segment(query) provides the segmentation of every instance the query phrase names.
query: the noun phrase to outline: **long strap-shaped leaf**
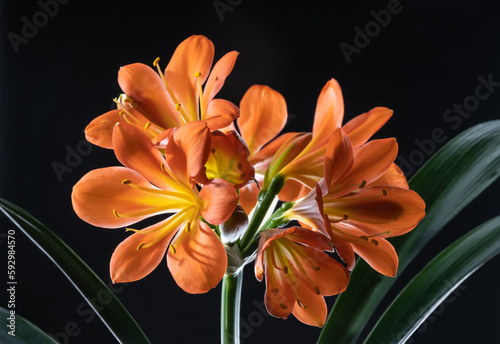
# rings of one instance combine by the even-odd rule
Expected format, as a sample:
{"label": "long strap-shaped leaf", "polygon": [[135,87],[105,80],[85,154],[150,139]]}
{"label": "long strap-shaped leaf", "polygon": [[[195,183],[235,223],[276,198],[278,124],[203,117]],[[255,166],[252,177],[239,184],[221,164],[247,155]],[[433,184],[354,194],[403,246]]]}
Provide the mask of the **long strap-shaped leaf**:
{"label": "long strap-shaped leaf", "polygon": [[[476,125],[457,136],[437,152],[416,174],[410,182],[410,187],[421,195],[427,206],[425,219],[410,233],[391,241],[397,250],[399,258],[399,276],[421,249],[458,213],[500,176],[500,121],[496,120]],[[350,283],[346,291],[338,297],[318,340],[318,344],[334,343],[343,344],[351,344],[355,343],[373,313],[396,279],[385,277],[376,272],[360,259],[353,270]]]}
{"label": "long strap-shaped leaf", "polygon": [[[124,343],[149,343],[149,341],[134,319],[107,286],[80,257],[50,230],[24,210],[5,200],[0,198],[0,210],[45,253],[64,274],[91,306],[118,341]],[[96,303],[98,299],[111,300],[105,307]]]}
{"label": "long strap-shaped leaf", "polygon": [[456,241],[437,256],[407,285],[387,309],[374,327],[364,344],[377,344],[382,342],[403,343],[410,337],[441,302],[453,292],[458,285],[491,258],[500,253],[500,216],[483,224]]}
{"label": "long strap-shaped leaf", "polygon": [[57,344],[58,342],[33,324],[18,314],[12,314],[10,310],[0,307],[0,325],[2,329],[0,332],[0,342],[3,344],[29,344],[33,343],[42,344]]}

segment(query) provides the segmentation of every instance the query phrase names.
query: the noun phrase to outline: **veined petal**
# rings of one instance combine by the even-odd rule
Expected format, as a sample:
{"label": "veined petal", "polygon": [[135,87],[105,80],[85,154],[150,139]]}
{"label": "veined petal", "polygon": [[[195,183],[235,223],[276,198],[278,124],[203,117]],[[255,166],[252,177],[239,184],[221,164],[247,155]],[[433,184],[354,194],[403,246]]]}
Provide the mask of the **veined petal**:
{"label": "veined petal", "polygon": [[384,107],[376,107],[368,112],[360,115],[352,119],[343,126],[343,130],[349,135],[353,147],[358,147],[367,142],[374,133],[375,133],[389,120],[393,113],[393,111]]}
{"label": "veined petal", "polygon": [[204,185],[199,194],[199,196],[203,201],[203,207],[200,211],[203,218],[213,225],[218,225],[226,221],[231,215],[235,209],[238,202],[238,195],[235,188],[228,182],[224,180],[216,178],[209,182],[208,184]]}
{"label": "veined petal", "polygon": [[363,241],[363,240],[351,243],[356,253],[370,265],[373,269],[386,276],[393,277],[397,274],[398,262],[398,257],[394,247],[385,239],[381,238],[377,238],[370,241]]}
{"label": "veined petal", "polygon": [[305,288],[300,288],[296,290],[297,296],[296,304],[294,305],[292,313],[297,319],[303,323],[311,326],[322,327],[326,321],[327,313],[327,308],[326,303],[323,296],[310,291]]}
{"label": "veined petal", "polygon": [[234,120],[239,117],[240,111],[238,107],[231,102],[226,100],[220,99],[213,99],[209,104],[205,116],[206,117],[202,120],[206,123],[210,130],[222,129],[232,124]]}
{"label": "veined petal", "polygon": [[257,203],[260,190],[256,182],[254,182],[246,185],[239,189],[239,201],[246,214],[249,215]]}
{"label": "veined petal", "polygon": [[408,183],[404,174],[398,166],[394,162],[389,168],[389,169],[384,172],[384,174],[374,181],[370,183],[370,186],[385,186],[383,185],[393,186],[405,189],[409,189]]}
{"label": "veined petal", "polygon": [[265,253],[266,259],[265,258],[266,270],[266,289],[264,299],[266,308],[272,316],[286,319],[293,309],[296,301],[295,293],[291,286],[288,282],[286,274],[282,270],[276,269],[273,265],[273,257],[274,253],[271,247],[268,252]]}
{"label": "veined petal", "polygon": [[287,118],[287,109],[285,100],[281,94],[267,86],[258,85],[254,85],[245,93],[240,103],[240,116],[237,121],[237,124],[241,134],[247,144],[250,151],[250,156],[252,156],[271,140],[278,135],[285,125]]}
{"label": "veined petal", "polygon": [[[173,229],[169,233],[159,240],[157,238],[159,234],[157,230],[164,226],[169,219],[166,219],[159,223],[144,229],[131,235],[121,243],[117,247],[113,253],[110,263],[110,272],[113,283],[124,283],[136,281],[143,278],[153,271],[159,264],[165,255],[168,246],[172,238],[177,233],[177,228]],[[157,241],[155,244],[148,247],[141,247],[146,242],[151,242]]]}
{"label": "veined petal", "polygon": [[182,229],[173,241],[167,256],[167,263],[173,277],[178,285],[185,291],[192,294],[204,293],[217,286],[224,275],[227,267],[227,256],[223,245],[214,232],[204,223],[196,219],[191,225],[189,229]]}
{"label": "veined petal", "polygon": [[152,122],[166,129],[179,126],[180,123],[177,112],[175,110],[175,105],[169,95],[161,78],[153,69],[146,65],[139,63],[134,63],[120,68],[118,75],[118,82],[122,90],[133,100],[135,108],[142,113]]}
{"label": "veined petal", "polygon": [[185,40],[178,46],[165,70],[165,79],[175,94],[178,102],[187,114],[189,121],[200,120],[198,108],[201,86],[207,80],[213,60],[214,54],[214,45],[206,36],[194,35]]}
{"label": "veined petal", "polygon": [[351,168],[354,163],[352,146],[348,136],[342,129],[339,128],[335,130],[329,143],[324,158],[324,178],[326,186],[330,187],[333,183],[333,185],[343,177]]}
{"label": "veined petal", "polygon": [[182,126],[177,130],[173,134],[166,145],[165,150],[165,158],[168,166],[174,177],[187,185],[192,185],[194,181],[200,179],[202,174],[206,178],[204,175],[204,166],[209,156],[211,145],[210,131],[204,122],[197,121],[188,123]]}
{"label": "veined petal", "polygon": [[292,179],[287,179],[282,189],[278,195],[279,200],[283,202],[290,202],[295,201],[301,198],[306,196],[311,190],[310,188],[296,180]]}
{"label": "veined petal", "polygon": [[333,197],[343,195],[355,190],[359,187],[370,183],[380,177],[384,172],[388,170],[397,156],[398,148],[397,142],[393,137],[387,139],[373,140],[354,150],[354,163],[352,167],[346,175],[334,185],[330,185],[330,196]]}
{"label": "veined petal", "polygon": [[94,144],[103,148],[111,149],[113,148],[112,139],[112,134],[114,126],[118,122],[122,119],[119,114],[121,110],[112,110],[105,113],[92,120],[86,128],[85,133],[86,139],[93,144]]}
{"label": "veined petal", "polygon": [[156,186],[164,190],[172,190],[176,185],[172,178],[166,172],[162,171],[162,167],[166,162],[159,150],[154,145],[148,137],[139,129],[127,123],[118,123],[115,127],[113,133],[113,144],[116,156],[121,163],[129,168],[137,171]]}
{"label": "veined petal", "polygon": [[215,96],[220,90],[224,84],[225,80],[232,70],[235,64],[237,58],[239,54],[237,51],[233,51],[224,55],[214,66],[212,70],[204,88],[204,97],[203,104],[209,104],[213,100]]}
{"label": "veined petal", "polygon": [[342,126],[342,124],[344,113],[344,105],[342,93],[340,86],[335,79],[330,79],[325,85],[322,90],[318,99],[315,114],[313,128],[313,134],[314,140],[324,141],[328,140],[333,130]]}
{"label": "veined petal", "polygon": [[[169,197],[154,191],[160,191],[153,186],[140,174],[130,169],[122,167],[109,167],[93,170],[88,173],[73,187],[72,200],[74,210],[81,219],[93,225],[106,228],[117,228],[129,225],[156,214],[176,211],[178,207],[182,205],[182,201],[176,198]],[[141,189],[122,183],[126,180],[143,189]],[[119,216],[125,213],[129,216]],[[138,214],[130,217],[129,214]],[[153,192],[143,191],[152,190]]]}

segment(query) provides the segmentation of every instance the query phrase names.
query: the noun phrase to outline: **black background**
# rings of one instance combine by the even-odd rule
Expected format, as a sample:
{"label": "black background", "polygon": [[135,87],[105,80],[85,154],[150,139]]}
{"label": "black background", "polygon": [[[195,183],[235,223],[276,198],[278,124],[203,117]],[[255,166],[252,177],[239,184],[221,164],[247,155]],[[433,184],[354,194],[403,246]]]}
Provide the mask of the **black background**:
{"label": "black background", "polygon": [[[73,163],[72,171],[57,176],[53,168],[54,161],[64,165],[69,150],[85,149],[83,129],[94,117],[113,108],[112,99],[121,93],[116,78],[119,66],[136,62],[150,64],[159,55],[164,67],[178,44],[192,34],[204,34],[215,43],[216,60],[228,51],[237,50],[241,55],[219,96],[237,103],[252,84],[265,84],[282,93],[287,101],[290,118],[285,131],[310,131],[317,97],[325,82],[333,76],[341,83],[344,95],[347,120],[376,106],[386,106],[395,110],[395,115],[376,137],[397,137],[400,148],[400,161],[409,161],[408,176],[429,156],[416,142],[429,142],[435,129],[441,129],[447,139],[434,144],[436,150],[454,136],[475,124],[499,117],[500,92],[497,88],[459,123],[443,113],[473,96],[481,76],[500,82],[499,12],[495,1],[449,1],[433,2],[401,0],[398,10],[384,27],[374,24],[374,15],[395,1],[360,1],[329,6],[317,1],[278,2],[222,0],[232,9],[218,14],[212,1],[119,2],[115,1],[100,2],[66,1],[52,17],[35,16],[43,9],[38,1],[1,1],[0,195],[24,208],[50,228],[81,256],[105,282],[109,281],[109,260],[114,247],[127,236],[123,231],[97,229],[80,220],[73,212],[70,201],[71,187],[86,173],[95,168],[118,164],[111,151],[94,147]],[[16,235],[16,275],[17,279],[16,312],[62,340],[66,325],[72,327],[70,343],[113,343],[114,339],[97,317],[93,318],[83,300],[61,273],[19,230]],[[220,287],[204,295],[189,295],[178,289],[163,262],[148,278],[124,286],[116,286],[119,297],[154,343],[218,343]],[[491,343],[499,341],[497,325],[500,321],[498,289],[498,257],[487,264],[462,284],[455,299],[443,304],[412,337],[413,343]],[[288,320],[274,319],[260,312],[265,284],[256,282],[251,268],[247,267],[244,280],[242,310],[244,343],[302,342],[314,343],[320,330],[303,325],[291,316]],[[498,181],[468,207],[434,239],[395,284],[396,290],[443,248],[468,230],[499,213],[497,197],[500,187]],[[356,27],[364,31],[367,24],[373,35],[348,61],[339,47],[342,42],[355,46]],[[8,37],[11,32],[22,36],[23,18],[43,25],[15,50]],[[2,261],[6,261],[6,231],[12,227],[5,218],[0,218]],[[1,269],[6,275],[6,263]],[[332,305],[334,297],[326,299]]]}

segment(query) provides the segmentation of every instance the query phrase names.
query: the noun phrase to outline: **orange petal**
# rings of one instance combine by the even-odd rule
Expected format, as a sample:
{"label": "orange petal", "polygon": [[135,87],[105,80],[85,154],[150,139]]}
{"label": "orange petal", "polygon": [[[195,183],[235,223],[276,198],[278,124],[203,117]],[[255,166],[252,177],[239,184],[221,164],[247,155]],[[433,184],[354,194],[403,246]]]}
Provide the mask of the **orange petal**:
{"label": "orange petal", "polygon": [[179,126],[180,124],[177,112],[175,110],[175,105],[169,95],[161,78],[153,69],[146,65],[137,63],[121,67],[118,74],[118,82],[121,88],[127,95],[133,99],[135,109],[142,113],[152,122],[166,129]]}
{"label": "orange petal", "polygon": [[370,265],[373,269],[386,276],[393,277],[396,275],[398,266],[398,257],[394,248],[386,239],[380,238],[370,239],[375,240],[376,244],[372,241],[366,241],[362,240],[351,243],[356,253]]}
{"label": "orange petal", "polygon": [[322,327],[326,321],[327,313],[327,308],[326,303],[323,296],[315,294],[315,292],[303,287],[296,290],[297,296],[297,300],[292,313],[297,319],[303,323],[311,326]]}
{"label": "orange petal", "polygon": [[235,209],[238,202],[238,195],[235,188],[231,184],[224,180],[216,178],[209,182],[208,184],[204,185],[199,194],[199,197],[204,201],[204,206],[201,212],[202,217],[210,223],[214,225],[219,225],[228,219]]}
{"label": "orange petal", "polygon": [[370,183],[370,186],[374,186],[379,185],[381,186],[386,185],[393,186],[406,189],[410,189],[408,183],[404,174],[398,166],[394,162],[385,173],[380,177],[374,181]]}
{"label": "orange petal", "polygon": [[155,228],[161,228],[168,219],[144,229],[131,235],[121,243],[117,247],[113,253],[110,263],[110,272],[113,283],[124,283],[136,281],[145,277],[155,269],[161,261],[165,255],[167,247],[176,231],[172,231],[154,245],[148,247],[144,247],[138,250],[138,247],[145,242],[150,242],[157,239],[158,231],[153,231],[146,233],[140,233],[143,231],[149,231]]}
{"label": "orange petal", "polygon": [[342,93],[340,86],[335,79],[330,79],[325,85],[322,90],[318,99],[315,114],[313,128],[313,137],[317,140],[324,141],[329,139],[331,134],[337,127],[341,128],[344,114],[344,105]]}
{"label": "orange petal", "polygon": [[306,196],[311,190],[310,188],[303,184],[297,181],[292,179],[287,179],[282,189],[278,195],[280,201],[285,202],[292,202]]}
{"label": "orange petal", "polygon": [[119,116],[120,110],[112,110],[108,112],[99,116],[93,120],[88,125],[85,130],[86,139],[93,144],[104,148],[113,149],[112,139],[112,135],[113,129],[116,123],[123,119]]}
{"label": "orange petal", "polygon": [[209,103],[207,110],[204,120],[207,124],[210,130],[214,130],[224,128],[232,124],[235,119],[239,117],[240,111],[238,107],[232,103],[226,100],[220,99],[214,99]]}
{"label": "orange petal", "polygon": [[240,198],[239,201],[247,215],[251,212],[257,203],[260,190],[256,182],[250,183],[239,189]]}
{"label": "orange petal", "polygon": [[172,242],[172,248],[168,250],[167,260],[168,266],[177,284],[185,291],[192,294],[204,293],[217,286],[223,277],[227,267],[227,256],[223,245],[215,234],[207,225],[199,221],[192,223],[189,232],[185,230],[180,231],[178,235]]}
{"label": "orange petal", "polygon": [[239,54],[237,51],[233,51],[224,55],[214,66],[212,70],[204,88],[204,104],[209,104],[220,90],[224,84],[225,80],[232,70],[235,64],[237,58]]}
{"label": "orange petal", "polygon": [[[107,228],[118,228],[137,222],[154,214],[154,209],[165,204],[167,201],[164,196],[139,190],[128,185],[124,185],[122,181],[129,179],[136,185],[147,188],[153,189],[154,187],[138,173],[130,169],[122,167],[109,167],[100,169],[93,170],[88,173],[73,187],[72,198],[73,207],[78,216],[85,221],[95,226]],[[143,213],[144,215],[129,217],[123,217],[118,215],[121,214],[128,214]],[[149,210],[151,213],[147,214]]]}
{"label": "orange petal", "polygon": [[348,173],[335,185],[331,185],[329,197],[334,197],[346,194],[357,189],[365,184],[368,184],[378,178],[390,168],[397,155],[398,147],[396,140],[393,138],[373,140],[354,150],[354,164]]}
{"label": "orange petal", "polygon": [[165,158],[169,168],[177,179],[188,185],[192,184],[196,178],[200,178],[200,175],[204,174],[204,166],[209,156],[211,144],[210,132],[207,126],[204,122],[197,121],[185,124],[175,131],[165,147]]}
{"label": "orange petal", "polygon": [[122,164],[132,169],[137,171],[156,186],[164,190],[171,190],[175,184],[170,176],[165,172],[161,168],[166,162],[159,150],[154,145],[151,141],[142,131],[135,127],[126,123],[118,123],[115,127],[113,133],[113,144],[116,156]]}
{"label": "orange petal", "polygon": [[241,134],[247,144],[250,151],[252,157],[258,150],[272,139],[277,136],[286,123],[287,117],[287,110],[286,103],[282,95],[269,87],[260,85],[253,85],[244,95],[240,104],[240,116],[237,121],[237,124]]}
{"label": "orange petal", "polygon": [[324,178],[326,186],[329,187],[334,184],[344,176],[351,168],[353,164],[353,152],[351,143],[348,137],[341,128],[335,130],[329,143],[324,158]]}
{"label": "orange petal", "polygon": [[214,47],[212,42],[204,36],[198,35],[193,35],[185,40],[178,46],[165,70],[165,79],[175,94],[177,99],[184,111],[186,111],[189,121],[200,120],[198,106],[200,94],[200,86],[207,80],[213,60],[214,54]]}
{"label": "orange petal", "polygon": [[376,107],[368,112],[355,117],[343,126],[343,130],[349,135],[353,147],[358,147],[367,142],[371,136],[375,133],[389,120],[393,113],[393,111],[384,107]]}
{"label": "orange petal", "polygon": [[266,290],[264,298],[266,308],[271,315],[281,318],[286,319],[293,309],[296,301],[295,293],[289,283],[286,275],[283,271],[274,268],[271,257],[274,253],[270,247],[270,251],[266,253]]}

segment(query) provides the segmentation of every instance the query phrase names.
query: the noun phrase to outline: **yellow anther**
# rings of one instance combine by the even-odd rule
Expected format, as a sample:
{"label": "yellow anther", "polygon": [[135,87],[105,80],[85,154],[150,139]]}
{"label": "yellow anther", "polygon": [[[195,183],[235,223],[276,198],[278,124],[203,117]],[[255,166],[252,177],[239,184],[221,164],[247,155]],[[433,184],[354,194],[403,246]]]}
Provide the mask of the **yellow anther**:
{"label": "yellow anther", "polygon": [[201,71],[200,73],[199,71],[195,73],[195,77],[200,77],[201,75]]}
{"label": "yellow anther", "polygon": [[188,232],[189,234],[190,230],[190,224],[189,221],[186,225],[186,229],[185,227],[186,232]]}
{"label": "yellow anther", "polygon": [[315,287],[315,291],[317,295],[320,295],[321,293],[318,287],[316,285]]}
{"label": "yellow anther", "polygon": [[165,165],[162,163],[161,162],[160,167],[162,171],[166,171]]}
{"label": "yellow anther", "polygon": [[160,57],[158,57],[154,60],[153,65],[155,68],[157,66],[160,59]]}
{"label": "yellow anther", "polygon": [[181,104],[179,103],[177,103],[175,107],[175,111],[179,111],[180,107],[181,109]]}
{"label": "yellow anther", "polygon": [[148,129],[151,125],[152,124],[150,121],[146,123],[144,127],[144,130],[148,130]]}
{"label": "yellow anther", "polygon": [[127,96],[128,97],[124,97],[123,102],[126,103],[133,103],[133,99]]}
{"label": "yellow anther", "polygon": [[133,182],[129,179],[124,179],[122,182],[122,184],[127,185],[127,184],[131,184]]}
{"label": "yellow anther", "polygon": [[176,254],[176,250],[174,246],[172,245],[170,245],[170,247],[172,254],[176,255],[174,254]]}
{"label": "yellow anther", "polygon": [[116,210],[117,209],[113,209],[112,211],[115,217],[118,218],[119,218],[119,216]]}
{"label": "yellow anther", "polygon": [[137,248],[138,251],[146,244],[143,242],[139,244]]}

